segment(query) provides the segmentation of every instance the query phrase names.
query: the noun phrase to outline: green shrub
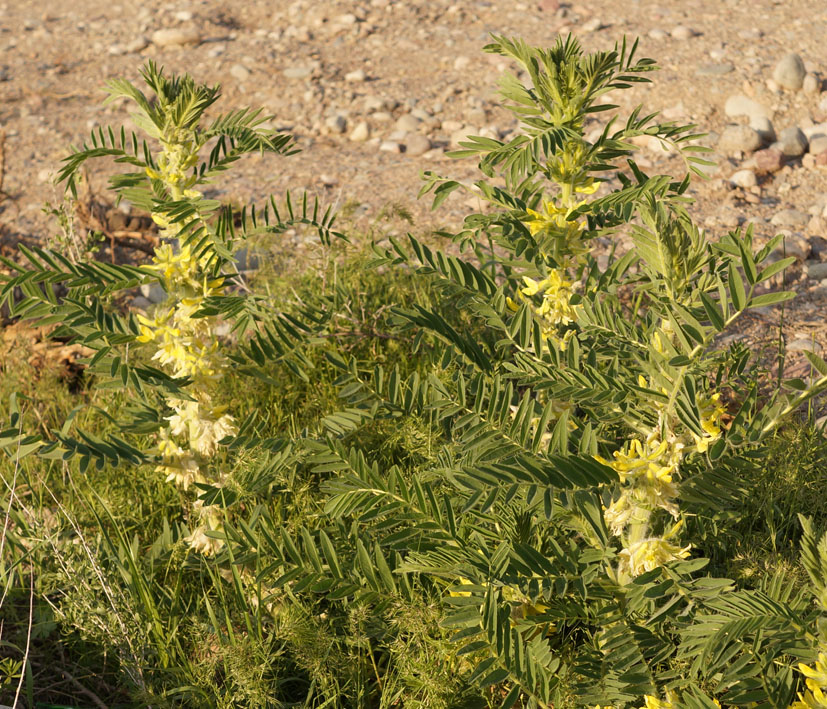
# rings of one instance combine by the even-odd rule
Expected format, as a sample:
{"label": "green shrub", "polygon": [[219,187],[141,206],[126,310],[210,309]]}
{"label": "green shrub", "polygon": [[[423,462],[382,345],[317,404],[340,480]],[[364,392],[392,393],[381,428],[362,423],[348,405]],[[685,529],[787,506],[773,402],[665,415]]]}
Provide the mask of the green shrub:
{"label": "green shrub", "polygon": [[[94,540],[62,563],[91,581],[84,597],[107,599],[106,620],[95,629],[95,607],[68,590],[63,619],[96,647],[115,646],[131,699],[160,705],[223,706],[481,706],[822,707],[827,657],[827,542],[801,517],[802,574],[740,574],[738,582],[705,572],[708,548],[715,573],[738,570],[735,547],[763,517],[751,513],[767,480],[759,469],[780,425],[827,386],[827,364],[812,353],[813,381],[785,380],[768,395],[759,395],[760,370],[746,348],[715,349],[714,340],[750,308],[778,304],[793,296],[764,288],[792,259],[770,260],[780,236],[758,249],[749,230],[709,242],[686,211],[689,176],[703,164],[693,127],[661,123],[637,110],[618,128],[604,95],[646,79],[654,64],[626,45],[587,56],[571,36],[544,50],[496,36],[486,49],[516,60],[531,80],[503,79],[502,97],[522,126],[509,142],[471,137],[455,155],[479,157],[482,177],[473,187],[428,172],[423,190],[438,205],[456,189],[470,189],[492,208],[469,216],[448,250],[435,250],[414,235],[372,252],[373,273],[351,263],[321,291],[308,286],[297,301],[231,289],[236,240],[302,223],[316,229],[329,246],[333,219],[307,203],[236,214],[198,189],[250,150],[292,153],[290,138],[261,131],[259,114],[242,109],[200,126],[219,91],[145,67],[152,100],[121,80],[109,90],[137,102],[136,123],[161,150],[124,131],[100,131],[68,159],[61,175],[70,189],[84,160],[107,155],[138,170],[111,179],[116,193],[152,213],[165,241],[149,266],[111,266],[42,250],[23,250],[30,267],[12,264],[1,294],[15,315],[58,326],[56,332],[92,349],[88,370],[100,386],[131,389],[132,402],[89,421],[98,432],[72,431],[72,420],[47,436],[25,433],[15,399],[10,426],[0,436],[16,474],[34,461],[86,471],[151,464],[181,490],[178,520],[168,498],[147,543],[95,492],[73,488],[93,519]],[[634,161],[631,139],[642,134],[664,142],[685,158],[685,176],[646,175]],[[168,297],[146,316],[121,315],[109,305],[113,292],[155,281]],[[10,538],[20,562],[35,531],[17,516]],[[780,490],[786,541],[797,498]],[[607,263],[594,257],[597,238],[613,244]],[[353,316],[356,301],[367,303],[376,317]],[[224,319],[236,342],[215,334]],[[202,147],[215,140],[206,162],[198,162]],[[385,313],[391,291],[402,301]],[[589,141],[594,120],[603,130]]]}

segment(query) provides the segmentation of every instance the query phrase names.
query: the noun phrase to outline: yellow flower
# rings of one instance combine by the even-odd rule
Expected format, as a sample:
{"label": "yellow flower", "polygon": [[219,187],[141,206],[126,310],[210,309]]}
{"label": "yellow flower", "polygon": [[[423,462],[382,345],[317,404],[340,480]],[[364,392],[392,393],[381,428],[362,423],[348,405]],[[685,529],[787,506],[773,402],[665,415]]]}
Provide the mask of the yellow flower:
{"label": "yellow flower", "polygon": [[619,554],[620,558],[619,570],[634,577],[664,565],[668,562],[688,558],[691,549],[690,545],[682,548],[669,542],[664,538],[650,538],[629,545],[629,547],[622,550]]}
{"label": "yellow flower", "polygon": [[[542,320],[541,329],[544,339],[552,341],[564,350],[574,331],[569,330],[561,335],[560,330],[573,322],[576,314],[570,302],[573,292],[573,283],[565,278],[565,273],[559,269],[552,269],[547,277],[539,281],[523,275],[525,286],[518,291],[519,297],[525,302],[531,303],[536,316]],[[526,301],[526,297],[530,298],[537,295],[542,295],[542,303],[535,307],[531,301]]]}
{"label": "yellow flower", "polygon": [[692,436],[695,442],[696,450],[700,453],[704,453],[708,451],[709,446],[720,438],[722,430],[720,426],[720,421],[721,417],[726,411],[720,401],[720,393],[716,393],[710,396],[703,397],[698,404],[701,416],[701,426],[703,430],[703,434],[701,437],[692,431]]}
{"label": "yellow flower", "polygon": [[615,460],[611,462],[599,456],[594,456],[598,461],[614,469],[618,473],[621,483],[631,480],[643,479],[653,483],[671,483],[673,475],[677,470],[682,454],[680,444],[661,441],[654,435],[650,435],[644,443],[637,439],[633,439],[622,449],[613,453]]}

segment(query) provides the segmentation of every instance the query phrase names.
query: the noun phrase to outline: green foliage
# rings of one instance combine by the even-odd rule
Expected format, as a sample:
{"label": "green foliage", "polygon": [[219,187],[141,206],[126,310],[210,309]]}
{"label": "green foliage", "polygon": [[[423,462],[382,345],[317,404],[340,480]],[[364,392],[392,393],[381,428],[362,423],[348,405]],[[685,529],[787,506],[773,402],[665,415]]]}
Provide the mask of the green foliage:
{"label": "green foliage", "polygon": [[[765,396],[753,354],[738,345],[719,351],[713,344],[746,310],[785,301],[793,294],[768,292],[765,284],[790,263],[769,258],[781,238],[757,245],[749,229],[712,242],[693,224],[686,207],[690,175],[701,163],[694,127],[662,123],[638,109],[618,128],[604,96],[647,78],[655,65],[626,44],[587,56],[571,36],[544,50],[498,36],[486,49],[516,60],[530,80],[503,79],[502,98],[522,123],[510,142],[470,137],[456,156],[478,158],[482,177],[473,188],[492,208],[467,217],[459,234],[441,234],[442,249],[414,233],[373,247],[372,255],[342,256],[330,214],[305,198],[236,213],[198,191],[248,151],[294,152],[290,138],[263,131],[260,113],[242,109],[202,124],[219,91],[184,77],[168,78],[151,62],[142,71],[152,98],[123,80],[110,83],[110,94],[136,103],[135,123],[148,137],[101,129],[67,159],[61,176],[70,192],[83,161],[106,156],[137,169],[111,179],[116,194],[151,212],[169,243],[150,266],[114,266],[40,249],[21,250],[27,265],[10,263],[0,294],[14,315],[56,328],[53,334],[89,348],[87,408],[69,397],[43,415],[38,390],[14,391],[0,435],[10,510],[0,576],[15,615],[14,662],[1,665],[9,678],[31,672],[22,632],[27,583],[50,610],[39,627],[47,638],[59,626],[76,662],[89,665],[110,652],[118,661],[96,690],[139,706],[497,707],[683,707],[816,705],[798,663],[813,663],[825,649],[827,543],[802,516],[801,571],[790,550],[800,537],[790,519],[804,501],[793,488],[804,481],[817,486],[822,450],[812,433],[777,434],[779,427],[827,386],[827,364],[811,353],[814,381],[786,380]],[[198,463],[205,472],[176,493],[148,463],[170,467],[154,444],[188,401],[202,402],[214,402],[235,422]],[[262,250],[291,224],[317,229],[329,259],[322,269],[233,289],[236,242],[255,237]],[[197,304],[185,322],[229,323],[219,351],[227,363],[203,373],[172,372],[141,348],[193,297]],[[141,321],[113,307],[114,294],[142,283],[174,284],[179,262],[205,284],[194,297],[192,278]],[[686,176],[646,175],[635,162],[632,138],[642,134],[670,143],[685,157]],[[428,173],[422,193],[433,192],[435,207],[464,184]],[[787,480],[759,462],[794,450]],[[212,517],[202,545],[193,545],[194,529],[206,508]],[[614,244],[607,262],[594,256],[597,238]],[[782,436],[812,436],[806,453]],[[28,432],[32,413],[41,417],[38,433]],[[769,571],[781,553],[787,566]]]}

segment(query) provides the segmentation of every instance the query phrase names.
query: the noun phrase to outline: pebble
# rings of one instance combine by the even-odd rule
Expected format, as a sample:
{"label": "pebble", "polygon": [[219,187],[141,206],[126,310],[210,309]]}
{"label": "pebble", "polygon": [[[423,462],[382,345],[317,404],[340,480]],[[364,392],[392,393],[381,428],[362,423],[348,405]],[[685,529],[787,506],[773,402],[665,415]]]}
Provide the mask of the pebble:
{"label": "pebble", "polygon": [[807,338],[798,338],[787,344],[784,348],[788,351],[810,351],[818,353],[822,349],[819,343]]}
{"label": "pebble", "polygon": [[785,209],[774,214],[770,221],[771,225],[786,227],[801,225],[807,223],[809,219],[809,215],[797,209]]}
{"label": "pebble", "polygon": [[182,10],[174,13],[175,19],[182,22],[190,22],[193,18],[193,12],[186,10]]}
{"label": "pebble", "polygon": [[749,188],[757,185],[757,179],[755,173],[749,169],[742,169],[737,171],[730,177],[730,181],[737,186],[744,188]]}
{"label": "pebble", "polygon": [[354,142],[365,142],[370,136],[370,131],[368,123],[365,121],[360,121],[355,127],[348,138]]}
{"label": "pebble", "polygon": [[245,81],[250,78],[251,73],[249,69],[242,64],[236,63],[230,69],[230,75],[239,81]]}
{"label": "pebble", "polygon": [[692,29],[686,26],[682,25],[677,25],[671,32],[672,38],[679,40],[686,40],[690,39],[695,36],[696,32]]}
{"label": "pebble", "polygon": [[117,55],[121,55],[140,52],[148,46],[149,40],[144,36],[140,36],[127,43],[119,43],[111,45],[108,50],[110,54]]}
{"label": "pebble", "polygon": [[722,76],[734,71],[734,66],[729,63],[709,63],[700,65],[696,70],[696,75],[701,76]]}
{"label": "pebble", "polygon": [[648,38],[656,40],[661,40],[666,39],[669,35],[665,30],[657,28],[652,28],[648,33]]}
{"label": "pebble", "polygon": [[807,149],[808,143],[807,138],[798,126],[792,126],[781,131],[777,146],[785,156],[798,157],[805,153]]}
{"label": "pebble", "polygon": [[331,132],[339,134],[344,133],[347,127],[347,121],[346,117],[340,114],[328,117],[325,121],[325,125]]}
{"label": "pebble", "polygon": [[133,298],[130,305],[131,308],[139,310],[146,311],[152,306],[152,302],[148,299],[141,295],[140,295]]}
{"label": "pebble", "polygon": [[768,119],[772,119],[772,111],[758,102],[748,97],[741,94],[736,94],[728,97],[724,108],[726,115],[731,117],[744,115],[749,117],[751,121],[755,117],[763,117]]}
{"label": "pebble", "polygon": [[149,284],[141,284],[140,289],[141,295],[152,303],[155,304],[164,302],[167,298],[167,292],[156,282]]}
{"label": "pebble", "polygon": [[579,30],[584,33],[589,33],[598,31],[606,27],[599,17],[595,17],[590,20],[584,23],[579,26]]}
{"label": "pebble", "polygon": [[416,133],[409,133],[405,139],[405,154],[412,156],[418,156],[422,155],[431,149],[431,142],[426,136]]}
{"label": "pebble", "polygon": [[55,175],[53,170],[44,168],[39,171],[37,175],[39,181],[45,183],[49,183],[54,181]]}
{"label": "pebble", "polygon": [[808,94],[816,94],[820,92],[821,82],[817,76],[813,74],[807,74],[804,78],[802,84],[802,91]]}
{"label": "pebble", "polygon": [[305,65],[297,65],[287,68],[282,71],[283,76],[288,79],[302,79],[310,77],[318,66],[317,64],[309,64]]}
{"label": "pebble", "polygon": [[471,61],[469,57],[465,56],[457,56],[453,63],[454,70],[461,71],[465,69],[470,65]]}
{"label": "pebble", "polygon": [[365,71],[361,68],[347,73],[344,78],[346,82],[353,83],[359,83],[367,81],[367,75]]}
{"label": "pebble", "polygon": [[750,127],[757,131],[765,145],[774,142],[776,139],[776,134],[772,123],[769,118],[762,116],[756,116],[750,119]]}
{"label": "pebble", "polygon": [[814,155],[817,155],[827,150],[827,136],[819,135],[811,139],[809,143],[809,152]]}
{"label": "pebble", "polygon": [[754,163],[754,168],[757,174],[769,174],[777,172],[784,166],[784,155],[780,150],[773,148],[769,148],[755,152],[752,159]]}
{"label": "pebble", "polygon": [[450,140],[452,146],[459,147],[460,142],[466,141],[470,135],[476,134],[477,130],[472,126],[466,125],[461,128],[451,133]]}
{"label": "pebble", "polygon": [[202,38],[199,32],[195,29],[173,28],[156,30],[151,37],[152,43],[160,47],[180,46],[189,45],[197,45],[201,43]]}
{"label": "pebble", "polygon": [[725,128],[718,141],[718,147],[720,151],[727,153],[733,153],[738,151],[747,152],[752,152],[758,149],[762,146],[762,141],[761,137],[756,130],[748,126],[738,125],[730,125]]}
{"label": "pebble", "polygon": [[363,104],[365,112],[369,113],[383,110],[387,107],[385,99],[379,96],[369,95],[364,98],[364,102]]}
{"label": "pebble", "polygon": [[379,148],[380,151],[392,153],[401,153],[402,147],[399,142],[393,141],[384,141],[380,143]]}
{"label": "pebble", "polygon": [[827,136],[827,122],[815,124],[807,126],[802,125],[801,128],[808,140],[811,140],[816,137]]}
{"label": "pebble", "polygon": [[803,83],[806,71],[803,61],[799,55],[795,53],[790,53],[783,57],[776,65],[773,74],[773,79],[780,87],[792,90],[798,90],[802,88]]}
{"label": "pebble", "polygon": [[805,262],[804,271],[808,278],[815,280],[821,280],[827,278],[827,262],[813,261]]}
{"label": "pebble", "polygon": [[395,130],[406,132],[404,133],[418,131],[421,123],[422,123],[421,119],[411,114],[404,114],[397,119],[395,126]]}

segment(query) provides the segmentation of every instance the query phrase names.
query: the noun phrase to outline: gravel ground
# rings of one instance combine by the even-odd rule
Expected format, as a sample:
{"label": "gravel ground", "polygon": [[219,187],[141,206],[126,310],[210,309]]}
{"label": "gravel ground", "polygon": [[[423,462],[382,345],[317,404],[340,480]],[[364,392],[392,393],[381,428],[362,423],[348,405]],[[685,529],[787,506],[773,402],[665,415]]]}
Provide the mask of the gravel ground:
{"label": "gravel ground", "polygon": [[[251,157],[240,164],[220,196],[245,201],[305,188],[344,208],[356,228],[365,228],[393,203],[411,212],[417,229],[456,228],[473,203],[456,193],[434,214],[427,200],[416,201],[421,171],[428,169],[466,181],[477,177],[474,161],[448,159],[444,154],[467,134],[507,137],[517,125],[497,104],[496,78],[511,67],[506,59],[480,52],[491,32],[522,37],[531,44],[550,45],[558,33],[576,32],[587,50],[605,49],[624,36],[640,38],[640,55],[654,58],[662,68],[653,81],[617,95],[624,116],[640,103],[670,120],[695,123],[710,134],[702,142],[715,150],[716,168],[691,188],[696,219],[714,236],[751,221],[760,242],[784,230],[787,252],[799,259],[787,281],[801,296],[784,314],[782,333],[790,349],[827,344],[824,304],[827,293],[827,81],[827,3],[792,0],[692,0],[565,3],[551,0],[529,2],[424,0],[185,2],[110,3],[95,0],[0,3],[0,128],[5,134],[0,220],[6,251],[20,241],[43,241],[56,229],[43,204],[60,200],[51,180],[69,144],[80,144],[95,125],[127,123],[127,105],[101,106],[103,83],[114,76],[138,80],[138,69],[150,57],[173,72],[190,72],[197,80],[224,85],[219,111],[246,105],[262,106],[273,115],[272,127],[293,132],[304,152],[288,159]],[[778,341],[779,314],[758,312],[737,335],[754,343]],[[638,161],[648,172],[678,174],[680,159],[642,139]],[[106,167],[91,175],[96,192],[104,192]]]}

